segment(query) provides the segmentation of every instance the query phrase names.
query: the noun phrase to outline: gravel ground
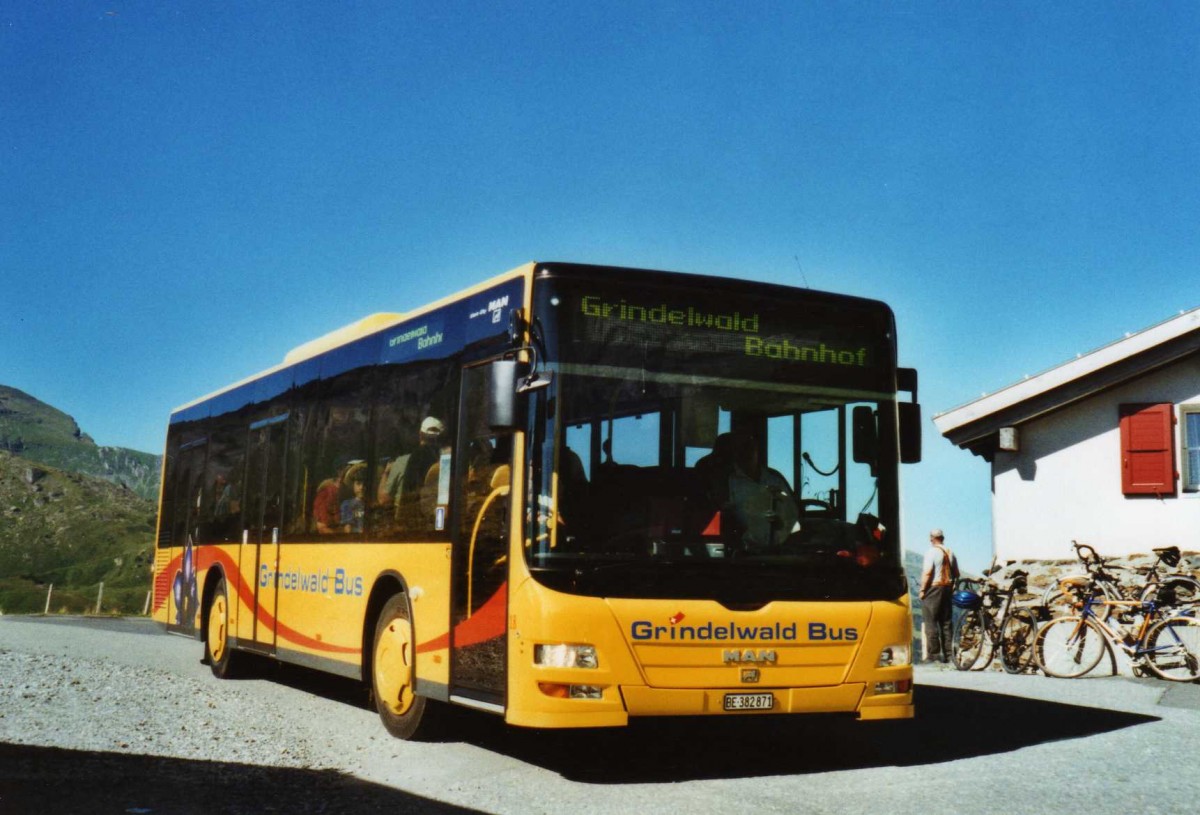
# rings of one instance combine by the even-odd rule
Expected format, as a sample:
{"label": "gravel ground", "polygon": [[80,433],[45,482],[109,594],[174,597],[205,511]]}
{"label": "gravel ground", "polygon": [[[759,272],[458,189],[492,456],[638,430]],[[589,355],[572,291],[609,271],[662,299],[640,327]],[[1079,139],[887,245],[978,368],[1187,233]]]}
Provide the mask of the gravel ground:
{"label": "gravel ground", "polygon": [[282,673],[264,662],[260,679],[220,683],[198,662],[200,643],[159,633],[157,625],[144,621],[65,620],[0,617],[0,813],[147,813],[372,812],[472,812],[358,778],[373,747],[409,747],[386,736],[354,685],[304,672]]}
{"label": "gravel ground", "polygon": [[867,724],[818,717],[643,721],[621,730],[575,732],[518,730],[486,716],[464,714],[452,742],[414,744],[390,739],[354,684],[292,669],[266,667],[257,678],[220,682],[199,663],[200,643],[166,635],[145,621],[0,617],[0,813],[324,813],[363,812],[630,813],[647,811],[857,813],[995,812],[1193,813],[1200,798],[1200,687],[1116,677],[1068,681],[918,668],[917,720]]}

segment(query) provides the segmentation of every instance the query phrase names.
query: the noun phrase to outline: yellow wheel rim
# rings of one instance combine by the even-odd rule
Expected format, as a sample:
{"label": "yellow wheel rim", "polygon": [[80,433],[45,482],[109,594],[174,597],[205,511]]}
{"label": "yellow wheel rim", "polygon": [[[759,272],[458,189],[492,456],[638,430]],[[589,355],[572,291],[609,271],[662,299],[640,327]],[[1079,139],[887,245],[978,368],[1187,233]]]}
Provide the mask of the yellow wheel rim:
{"label": "yellow wheel rim", "polygon": [[225,595],[218,595],[214,600],[210,609],[207,639],[210,655],[215,662],[220,662],[224,656],[227,645],[227,601]]}
{"label": "yellow wheel rim", "polygon": [[404,715],[413,703],[413,648],[411,628],[407,620],[397,618],[390,621],[378,638],[375,646],[373,663],[374,683],[380,703],[395,715]]}

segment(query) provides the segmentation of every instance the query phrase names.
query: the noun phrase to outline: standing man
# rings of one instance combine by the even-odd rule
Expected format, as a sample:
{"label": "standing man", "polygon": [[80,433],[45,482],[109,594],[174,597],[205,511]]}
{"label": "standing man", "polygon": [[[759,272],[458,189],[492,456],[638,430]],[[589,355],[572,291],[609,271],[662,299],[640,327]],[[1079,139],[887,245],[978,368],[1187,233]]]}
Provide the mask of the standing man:
{"label": "standing man", "polygon": [[921,600],[927,648],[927,661],[950,662],[952,646],[951,640],[952,618],[951,597],[955,581],[960,577],[957,562],[952,551],[944,545],[944,535],[941,529],[933,529],[930,534],[931,545],[924,557],[919,596]]}

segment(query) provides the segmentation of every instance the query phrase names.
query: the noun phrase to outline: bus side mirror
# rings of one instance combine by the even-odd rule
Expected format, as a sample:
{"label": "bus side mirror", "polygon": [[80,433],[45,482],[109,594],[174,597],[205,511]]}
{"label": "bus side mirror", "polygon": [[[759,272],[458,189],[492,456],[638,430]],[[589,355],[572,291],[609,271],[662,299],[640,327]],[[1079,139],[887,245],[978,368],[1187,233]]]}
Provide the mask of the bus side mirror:
{"label": "bus side mirror", "polygon": [[550,371],[531,371],[528,363],[512,359],[497,359],[490,364],[488,372],[486,413],[489,428],[498,432],[510,432],[524,428],[527,396],[529,392],[548,387],[553,379]]}
{"label": "bus side mirror", "polygon": [[878,435],[875,409],[865,405],[860,405],[853,408],[852,415],[853,434],[852,445],[852,452],[853,460],[857,463],[869,464],[874,472],[878,459]]}
{"label": "bus side mirror", "polygon": [[899,413],[900,457],[901,463],[917,463],[921,461],[921,412],[919,403],[911,402],[899,402],[897,406]]}
{"label": "bus side mirror", "polygon": [[495,431],[514,431],[521,425],[524,403],[524,398],[518,394],[518,386],[522,379],[521,363],[512,359],[499,359],[490,364],[488,373],[486,414],[489,428]]}

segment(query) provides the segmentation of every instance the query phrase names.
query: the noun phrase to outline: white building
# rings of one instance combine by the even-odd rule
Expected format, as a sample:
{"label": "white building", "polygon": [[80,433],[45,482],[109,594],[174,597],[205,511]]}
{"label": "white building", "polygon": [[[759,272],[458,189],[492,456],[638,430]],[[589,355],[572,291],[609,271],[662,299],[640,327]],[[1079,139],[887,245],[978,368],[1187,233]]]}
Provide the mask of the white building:
{"label": "white building", "polygon": [[999,559],[1054,559],[1071,557],[1070,541],[1088,542],[1103,556],[1130,554],[1172,544],[1186,550],[1200,550],[1200,309],[1195,309],[933,418],[938,431],[955,444],[984,458],[991,466],[994,552]]}

